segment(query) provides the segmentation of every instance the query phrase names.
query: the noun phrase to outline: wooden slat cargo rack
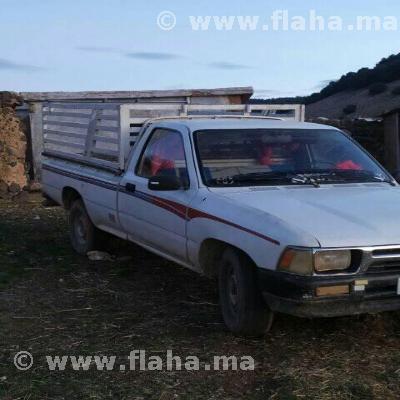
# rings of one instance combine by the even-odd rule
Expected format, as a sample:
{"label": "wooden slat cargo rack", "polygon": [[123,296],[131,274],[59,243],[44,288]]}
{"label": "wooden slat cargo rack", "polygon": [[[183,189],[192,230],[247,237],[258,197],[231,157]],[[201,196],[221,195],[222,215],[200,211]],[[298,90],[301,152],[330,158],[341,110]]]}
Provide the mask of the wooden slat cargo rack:
{"label": "wooden slat cargo rack", "polygon": [[230,88],[223,89],[189,91],[143,92],[145,95],[140,96],[135,92],[136,97],[124,96],[119,92],[106,92],[107,97],[101,92],[82,97],[59,94],[28,93],[22,94],[28,103],[36,105],[36,113],[39,104],[39,112],[31,118],[31,129],[41,130],[43,156],[56,157],[111,170],[117,173],[124,170],[130,150],[144,126],[153,120],[159,118],[240,117],[261,117],[290,119],[300,121],[304,121],[304,105],[276,105],[244,104],[252,94],[252,88]]}

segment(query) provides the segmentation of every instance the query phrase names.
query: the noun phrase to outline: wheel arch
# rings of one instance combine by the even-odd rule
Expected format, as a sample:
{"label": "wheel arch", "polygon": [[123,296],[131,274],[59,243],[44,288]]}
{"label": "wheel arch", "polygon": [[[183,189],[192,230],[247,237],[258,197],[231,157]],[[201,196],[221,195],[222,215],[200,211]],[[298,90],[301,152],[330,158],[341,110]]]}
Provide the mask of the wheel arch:
{"label": "wheel arch", "polygon": [[74,201],[80,199],[84,200],[83,199],[81,195],[75,188],[68,186],[67,186],[63,188],[62,193],[62,203],[65,209],[68,210],[70,209]]}
{"label": "wheel arch", "polygon": [[255,266],[257,265],[250,255],[238,247],[227,242],[218,239],[212,238],[207,238],[201,243],[199,251],[199,263],[202,270],[205,276],[212,278],[217,276],[218,272],[217,263],[218,265],[218,260],[221,256],[223,251],[227,248],[233,249],[241,254],[247,258]]}

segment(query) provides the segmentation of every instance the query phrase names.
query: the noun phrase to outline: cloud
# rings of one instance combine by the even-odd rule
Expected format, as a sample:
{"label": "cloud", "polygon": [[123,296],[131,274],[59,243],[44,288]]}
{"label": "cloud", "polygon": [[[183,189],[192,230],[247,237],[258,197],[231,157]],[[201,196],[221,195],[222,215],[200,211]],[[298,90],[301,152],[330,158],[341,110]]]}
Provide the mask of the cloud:
{"label": "cloud", "polygon": [[126,57],[136,59],[142,60],[159,61],[166,61],[175,59],[182,58],[182,56],[172,53],[166,52],[132,52],[126,54]]}
{"label": "cloud", "polygon": [[36,72],[42,70],[44,68],[26,64],[21,64],[5,59],[0,58],[0,70],[8,70],[26,72]]}
{"label": "cloud", "polygon": [[208,64],[209,67],[218,69],[229,70],[237,70],[250,69],[253,67],[247,65],[239,64],[223,61],[219,62],[213,62]]}
{"label": "cloud", "polygon": [[95,53],[117,53],[121,51],[117,49],[112,47],[94,46],[79,46],[75,48],[81,51]]}
{"label": "cloud", "polygon": [[165,52],[152,52],[148,51],[132,52],[127,52],[117,48],[112,47],[100,46],[94,46],[88,45],[90,46],[79,46],[75,49],[82,51],[90,53],[118,53],[125,56],[129,58],[141,60],[158,61],[166,61],[175,59],[182,58],[182,56],[173,53]]}
{"label": "cloud", "polygon": [[327,86],[333,81],[335,81],[335,79],[329,79],[327,80],[323,80],[321,81],[311,89],[313,90],[317,90],[319,91],[323,89]]}

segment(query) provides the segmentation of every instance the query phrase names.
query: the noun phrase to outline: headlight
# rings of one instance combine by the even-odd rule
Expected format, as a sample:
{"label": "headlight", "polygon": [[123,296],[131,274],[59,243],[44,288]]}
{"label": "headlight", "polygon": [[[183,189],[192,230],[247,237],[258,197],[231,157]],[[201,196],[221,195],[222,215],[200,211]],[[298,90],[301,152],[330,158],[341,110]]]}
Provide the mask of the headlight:
{"label": "headlight", "polygon": [[350,267],[351,263],[351,251],[347,250],[328,250],[326,251],[317,251],[314,256],[314,266],[315,270],[319,272],[323,272],[337,270],[344,270]]}
{"label": "headlight", "polygon": [[318,272],[339,271],[345,270],[351,266],[351,250],[323,250],[314,252],[312,249],[286,249],[281,258],[277,269],[301,275],[312,275],[314,270]]}

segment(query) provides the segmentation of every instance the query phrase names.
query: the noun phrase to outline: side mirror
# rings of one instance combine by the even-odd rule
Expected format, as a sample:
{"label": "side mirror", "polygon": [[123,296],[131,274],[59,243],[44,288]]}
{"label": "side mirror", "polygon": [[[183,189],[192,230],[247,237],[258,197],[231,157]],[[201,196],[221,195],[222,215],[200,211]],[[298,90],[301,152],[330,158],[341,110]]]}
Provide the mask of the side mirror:
{"label": "side mirror", "polygon": [[154,176],[149,179],[148,183],[148,187],[150,190],[159,191],[173,191],[178,190],[182,188],[182,184],[180,180],[177,176]]}

